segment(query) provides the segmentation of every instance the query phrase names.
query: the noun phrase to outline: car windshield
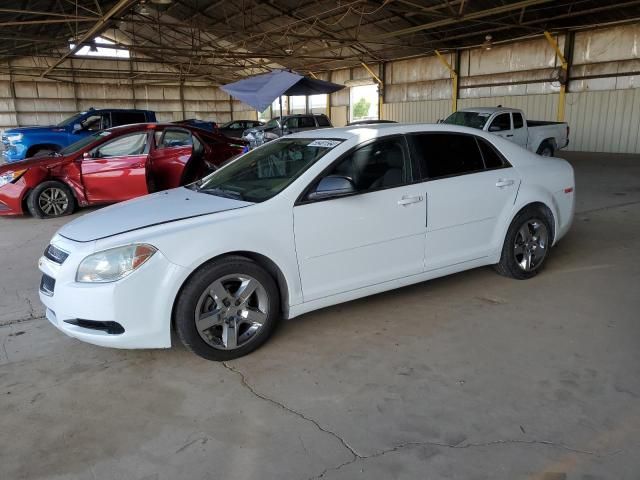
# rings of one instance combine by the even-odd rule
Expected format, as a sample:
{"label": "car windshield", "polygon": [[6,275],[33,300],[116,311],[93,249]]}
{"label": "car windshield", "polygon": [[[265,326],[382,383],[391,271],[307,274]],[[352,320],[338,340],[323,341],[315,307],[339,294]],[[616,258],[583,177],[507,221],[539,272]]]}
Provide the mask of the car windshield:
{"label": "car windshield", "polygon": [[267,128],[277,128],[280,126],[279,123],[279,117],[276,117],[272,119],[264,126]]}
{"label": "car windshield", "polygon": [[65,127],[72,124],[77,123],[78,119],[79,119],[87,112],[82,112],[73,115],[67,118],[61,122],[56,125],[58,127]]}
{"label": "car windshield", "polygon": [[339,139],[294,139],[288,138],[271,142],[260,148],[253,150],[242,156],[192,186],[200,192],[257,203],[270,199],[283,190],[312,165],[343,141]]}
{"label": "car windshield", "polygon": [[491,114],[487,113],[466,111],[457,111],[450,115],[443,123],[462,126],[465,126],[482,130]]}
{"label": "car windshield", "polygon": [[67,155],[72,154],[79,151],[87,146],[100,139],[110,135],[111,133],[107,131],[102,131],[83,138],[77,141],[66,147],[59,152],[60,155]]}

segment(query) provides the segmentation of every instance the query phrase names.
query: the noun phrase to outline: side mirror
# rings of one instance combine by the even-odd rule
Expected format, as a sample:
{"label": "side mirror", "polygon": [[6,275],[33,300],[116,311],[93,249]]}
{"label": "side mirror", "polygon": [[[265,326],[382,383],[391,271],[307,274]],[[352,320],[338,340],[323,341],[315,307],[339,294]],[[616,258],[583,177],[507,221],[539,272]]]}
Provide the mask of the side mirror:
{"label": "side mirror", "polygon": [[93,156],[91,152],[87,151],[83,153],[83,159],[88,159],[93,158]]}
{"label": "side mirror", "polygon": [[501,128],[499,126],[495,125],[491,125],[488,130],[490,132],[494,132],[501,131]]}
{"label": "side mirror", "polygon": [[444,122],[445,121],[441,118],[437,120],[438,125],[439,124]]}
{"label": "side mirror", "polygon": [[307,198],[310,200],[316,200],[320,199],[344,196],[351,194],[355,192],[355,186],[352,180],[347,177],[335,175],[333,175],[322,178],[316,187],[315,190],[308,194]]}
{"label": "side mirror", "polygon": [[73,132],[75,133],[81,130],[82,130],[82,125],[78,123],[77,123],[73,125]]}

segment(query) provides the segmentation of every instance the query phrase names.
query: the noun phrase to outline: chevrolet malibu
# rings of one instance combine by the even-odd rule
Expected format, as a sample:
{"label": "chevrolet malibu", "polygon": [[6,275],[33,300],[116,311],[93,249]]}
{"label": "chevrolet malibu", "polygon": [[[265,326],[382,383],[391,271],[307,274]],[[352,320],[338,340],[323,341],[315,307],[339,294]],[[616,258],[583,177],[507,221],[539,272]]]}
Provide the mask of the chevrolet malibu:
{"label": "chevrolet malibu", "polygon": [[68,335],[96,345],[123,348],[170,348],[172,328],[186,347],[204,358],[221,361],[248,354],[266,341],[281,318],[290,319],[313,310],[473,268],[492,264],[499,273],[517,279],[529,279],[541,271],[552,247],[569,230],[574,210],[574,177],[572,167],[562,159],[540,157],[488,132],[448,125],[409,125],[389,124],[306,131],[273,141],[240,157],[196,183],[118,204],[76,219],[57,232],[38,264],[42,274],[39,294],[51,323]]}
{"label": "chevrolet malibu", "polygon": [[58,152],[5,165],[0,165],[0,215],[19,215],[28,212],[36,218],[54,218],[72,213],[76,207],[113,203],[130,199],[155,191],[177,187],[203,177],[232,156],[242,153],[244,142],[192,127],[150,123],[117,127],[97,132],[74,143]]}

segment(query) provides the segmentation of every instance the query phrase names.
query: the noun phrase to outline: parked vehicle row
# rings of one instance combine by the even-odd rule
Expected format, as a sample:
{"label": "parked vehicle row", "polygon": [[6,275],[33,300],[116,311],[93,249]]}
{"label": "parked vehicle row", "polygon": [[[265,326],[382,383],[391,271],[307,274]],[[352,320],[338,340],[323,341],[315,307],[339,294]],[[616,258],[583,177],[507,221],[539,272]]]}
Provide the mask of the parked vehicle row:
{"label": "parked vehicle row", "polygon": [[39,157],[0,166],[0,215],[19,215],[28,210],[34,217],[47,218],[69,214],[77,207],[119,202],[160,190],[165,190],[190,183],[208,174],[228,159],[243,152],[245,145],[242,140],[235,140],[197,128],[169,124],[145,123],[112,128],[96,132],[59,151],[43,157]]}
{"label": "parked vehicle row", "polygon": [[302,131],[270,142],[239,157],[196,183],[108,207],[73,220],[58,231],[38,264],[42,273],[40,296],[50,322],[67,335],[98,345],[121,348],[170,348],[172,327],[186,347],[206,359],[227,360],[251,353],[268,339],[280,318],[291,318],[320,308],[480,266],[494,265],[499,273],[518,279],[529,279],[541,270],[552,246],[568,232],[574,214],[574,177],[572,167],[562,159],[540,157],[502,138],[481,130],[451,125],[383,125]]}
{"label": "parked vehicle row", "polygon": [[56,125],[50,126],[38,126],[20,127],[7,130],[2,134],[2,142],[4,147],[3,156],[7,163],[15,162],[28,158],[46,155],[57,152],[83,138],[96,133],[102,130],[117,126],[140,123],[156,122],[155,112],[145,110],[123,109],[92,109],[75,114]]}
{"label": "parked vehicle row", "polygon": [[[2,135],[3,150],[2,155],[6,163],[12,163],[28,158],[43,156],[58,152],[82,138],[113,127],[141,123],[151,123],[157,121],[155,113],[147,110],[125,109],[91,109],[75,114],[56,125],[48,126],[36,126],[20,127],[6,130]],[[185,126],[198,128],[233,138],[241,138],[244,131],[251,128],[263,126],[264,122],[248,120],[234,120],[218,126],[217,122],[194,119],[186,119],[174,123]]]}
{"label": "parked vehicle row", "polygon": [[272,119],[264,125],[250,128],[243,132],[242,138],[248,142],[251,148],[254,148],[282,136],[304,131],[325,128],[331,128],[332,124],[327,116],[323,114],[297,114],[280,117],[276,117]]}
{"label": "parked vehicle row", "polygon": [[555,152],[569,144],[569,125],[565,122],[535,121],[526,119],[523,110],[500,107],[470,108],[460,110],[450,115],[443,123],[449,124],[472,127],[496,134],[542,156],[554,156]]}

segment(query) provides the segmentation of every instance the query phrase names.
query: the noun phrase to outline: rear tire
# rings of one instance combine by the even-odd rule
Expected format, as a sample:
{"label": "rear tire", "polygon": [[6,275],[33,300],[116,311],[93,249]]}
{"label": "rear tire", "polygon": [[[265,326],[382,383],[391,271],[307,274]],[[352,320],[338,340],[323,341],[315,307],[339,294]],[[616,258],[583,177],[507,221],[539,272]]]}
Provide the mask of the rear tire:
{"label": "rear tire", "polygon": [[500,275],[521,280],[532,278],[542,270],[551,247],[553,230],[546,212],[539,207],[531,206],[522,210],[513,220],[507,232],[503,246],[500,262],[493,267]]}
{"label": "rear tire", "polygon": [[280,315],[280,299],[277,285],[271,275],[254,262],[244,257],[234,256],[216,261],[202,267],[192,275],[179,294],[174,311],[174,320],[178,336],[187,349],[206,360],[223,361],[239,358],[252,352],[258,348],[271,336],[277,325]]}
{"label": "rear tire", "polygon": [[59,217],[71,214],[75,210],[76,204],[75,198],[70,188],[63,183],[56,181],[45,181],[34,188],[27,198],[27,208],[33,217],[42,219]]}
{"label": "rear tire", "polygon": [[549,142],[548,141],[544,141],[540,146],[537,153],[542,156],[549,157],[553,157],[555,152],[553,145]]}

